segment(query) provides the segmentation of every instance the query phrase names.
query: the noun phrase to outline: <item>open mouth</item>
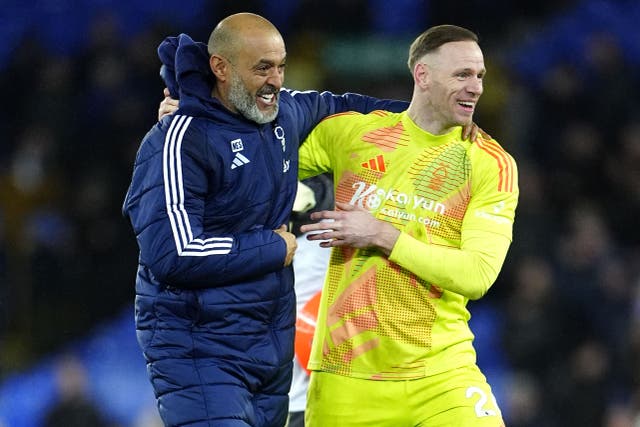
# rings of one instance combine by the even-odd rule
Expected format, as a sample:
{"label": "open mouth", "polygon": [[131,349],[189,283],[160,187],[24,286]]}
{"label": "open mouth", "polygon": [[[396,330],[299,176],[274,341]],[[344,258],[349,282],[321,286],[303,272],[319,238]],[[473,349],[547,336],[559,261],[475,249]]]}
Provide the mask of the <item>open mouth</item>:
{"label": "open mouth", "polygon": [[274,106],[277,101],[277,95],[274,93],[266,93],[264,94],[259,94],[256,98],[258,102],[259,107],[264,108],[268,108]]}
{"label": "open mouth", "polygon": [[474,102],[466,101],[459,101],[458,104],[459,105],[461,106],[463,110],[469,113],[473,113],[475,105],[475,103]]}

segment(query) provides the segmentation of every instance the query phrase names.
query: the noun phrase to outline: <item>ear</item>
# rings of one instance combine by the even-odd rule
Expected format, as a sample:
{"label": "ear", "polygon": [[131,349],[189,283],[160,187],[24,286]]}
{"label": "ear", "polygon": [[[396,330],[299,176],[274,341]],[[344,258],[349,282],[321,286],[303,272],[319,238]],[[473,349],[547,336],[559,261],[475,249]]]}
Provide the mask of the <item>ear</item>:
{"label": "ear", "polygon": [[228,69],[229,65],[227,61],[223,57],[213,54],[215,55],[211,55],[209,60],[210,68],[217,80],[222,82],[226,80],[228,75]]}
{"label": "ear", "polygon": [[428,66],[423,63],[419,62],[414,65],[413,76],[415,84],[424,89],[429,85],[430,75],[430,71]]}

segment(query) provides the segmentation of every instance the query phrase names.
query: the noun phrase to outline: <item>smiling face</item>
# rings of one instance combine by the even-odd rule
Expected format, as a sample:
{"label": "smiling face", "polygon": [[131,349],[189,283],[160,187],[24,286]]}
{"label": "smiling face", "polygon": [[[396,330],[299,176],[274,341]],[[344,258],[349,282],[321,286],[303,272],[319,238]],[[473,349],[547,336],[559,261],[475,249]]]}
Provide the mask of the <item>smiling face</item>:
{"label": "smiling face", "polygon": [[423,102],[424,107],[421,115],[427,118],[422,120],[429,123],[426,129],[433,133],[441,134],[456,126],[462,126],[472,123],[473,115],[478,101],[483,91],[483,79],[486,72],[481,49],[475,41],[456,41],[444,44],[434,51],[426,54],[416,66],[417,76],[422,78],[423,92],[424,97]]}
{"label": "smiling face", "polygon": [[260,124],[271,122],[277,117],[279,106],[279,92],[283,85],[286,60],[286,51],[284,42],[278,30],[268,21],[257,15],[246,13],[241,13],[226,18],[219,23],[210,36],[208,48],[210,56],[210,67],[216,78],[216,84],[211,95],[217,97],[226,108]]}
{"label": "smiling face", "polygon": [[286,53],[283,40],[279,36],[268,39],[263,38],[257,38],[252,42],[246,43],[237,56],[237,64],[233,65],[229,80],[228,101],[235,109],[247,118],[258,123],[267,123],[273,121],[278,113],[279,92],[283,84],[286,59]]}

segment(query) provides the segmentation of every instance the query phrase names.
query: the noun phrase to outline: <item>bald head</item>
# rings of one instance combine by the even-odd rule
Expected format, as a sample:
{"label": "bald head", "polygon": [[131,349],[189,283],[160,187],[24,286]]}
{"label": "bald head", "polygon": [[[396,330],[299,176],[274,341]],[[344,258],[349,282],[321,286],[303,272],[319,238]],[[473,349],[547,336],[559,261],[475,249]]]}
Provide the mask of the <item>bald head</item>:
{"label": "bald head", "polygon": [[234,61],[239,52],[255,39],[282,38],[276,27],[269,21],[262,16],[251,13],[238,13],[229,16],[220,21],[211,34],[208,41],[208,51],[209,55],[221,55],[232,61]]}
{"label": "bald head", "polygon": [[276,118],[279,108],[279,92],[283,85],[286,62],[286,50],[283,38],[274,25],[263,17],[250,13],[240,13],[229,16],[221,21],[212,32],[208,42],[209,62],[210,68],[215,78],[215,84],[212,90],[212,96],[219,99],[226,108],[233,112],[238,112],[256,123],[268,123]]}

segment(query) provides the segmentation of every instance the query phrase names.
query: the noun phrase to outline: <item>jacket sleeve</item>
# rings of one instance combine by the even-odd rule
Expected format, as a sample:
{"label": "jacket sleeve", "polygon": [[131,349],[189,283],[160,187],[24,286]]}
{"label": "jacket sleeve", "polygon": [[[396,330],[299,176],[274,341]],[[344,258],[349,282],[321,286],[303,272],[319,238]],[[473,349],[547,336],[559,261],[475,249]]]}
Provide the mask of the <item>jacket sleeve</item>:
{"label": "jacket sleeve", "polygon": [[129,216],[136,234],[140,250],[140,263],[146,266],[160,282],[178,287],[189,288],[209,287],[231,283],[282,269],[286,253],[286,245],[283,239],[271,230],[259,230],[235,234],[227,233],[210,233],[205,230],[204,217],[205,199],[210,196],[212,171],[206,142],[207,136],[204,130],[191,125],[191,117],[179,115],[172,118],[170,126],[163,141],[158,141],[152,156],[137,159],[131,188],[125,201],[125,214]]}
{"label": "jacket sleeve", "polygon": [[299,127],[300,136],[302,141],[308,134],[321,120],[330,115],[348,111],[354,111],[366,114],[372,111],[379,110],[385,110],[393,112],[401,112],[407,109],[409,105],[407,101],[389,100],[383,100],[355,93],[346,93],[341,95],[337,95],[327,91],[322,92],[312,91],[288,91],[284,90],[290,94],[294,102],[294,108],[297,114],[296,121]]}

